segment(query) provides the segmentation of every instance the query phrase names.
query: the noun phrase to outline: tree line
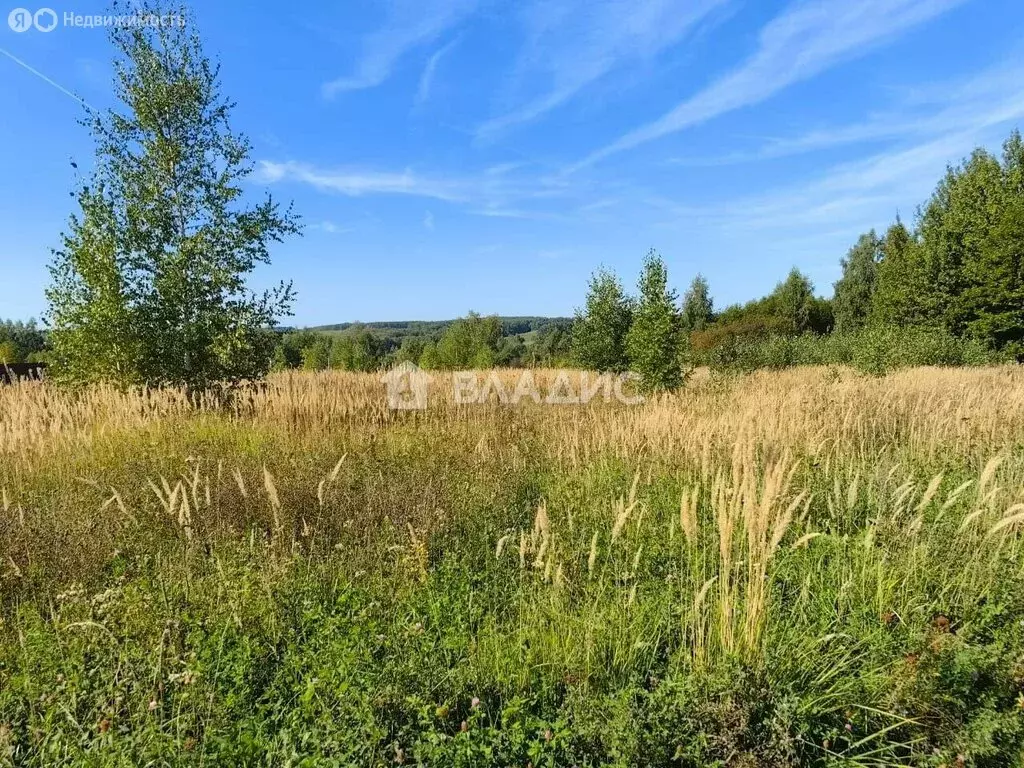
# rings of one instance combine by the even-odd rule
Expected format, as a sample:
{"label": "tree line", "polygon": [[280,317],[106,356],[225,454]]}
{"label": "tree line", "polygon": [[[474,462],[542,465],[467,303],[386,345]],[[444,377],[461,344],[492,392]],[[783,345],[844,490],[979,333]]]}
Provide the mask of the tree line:
{"label": "tree line", "polygon": [[427,369],[454,369],[569,365],[570,361],[568,341],[571,321],[563,318],[502,318],[471,313],[452,322],[397,324],[346,324],[341,332],[326,332],[322,329],[304,329],[282,333],[274,351],[273,370],[283,369],[373,371],[408,361]]}
{"label": "tree line", "polygon": [[0,319],[0,365],[30,362],[43,362],[46,358],[47,341],[45,332],[37,324],[35,320],[23,321],[6,320]]}
{"label": "tree line", "polygon": [[1024,359],[1024,142],[1016,129],[1004,143],[1001,158],[979,148],[964,162],[948,169],[909,227],[898,217],[881,237],[873,230],[861,235],[841,261],[842,272],[831,299],[816,296],[812,282],[795,267],[767,296],[715,312],[706,279],[696,275],[680,304],[667,282],[664,260],[652,252],[645,261],[636,299],[626,294],[617,276],[602,268],[592,277],[584,307],[578,314],[571,334],[575,363],[600,370],[632,370],[640,374],[649,390],[674,389],[687,368],[703,364],[721,368],[781,367],[797,364],[844,363],[879,373],[899,365],[960,365]]}
{"label": "tree line", "polygon": [[843,276],[835,285],[835,314],[837,330],[848,331],[871,325],[941,329],[956,337],[972,339],[1016,359],[1024,358],[1024,142],[1016,129],[1004,143],[1001,158],[979,148],[959,166],[949,168],[929,199],[920,208],[912,229],[897,219],[880,238],[874,231],[863,234],[843,261]]}

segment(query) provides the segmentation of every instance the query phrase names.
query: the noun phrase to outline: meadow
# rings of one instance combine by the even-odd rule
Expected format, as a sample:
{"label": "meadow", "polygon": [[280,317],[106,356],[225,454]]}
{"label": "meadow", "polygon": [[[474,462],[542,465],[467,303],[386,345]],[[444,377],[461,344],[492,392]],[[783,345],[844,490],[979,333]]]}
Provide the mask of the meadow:
{"label": "meadow", "polygon": [[1015,366],[907,369],[879,376],[825,366],[692,377],[680,391],[635,405],[452,404],[436,386],[426,411],[389,411],[378,374],[284,372],[225,406],[169,389],[127,393],[99,385],[75,392],[36,382],[0,388],[0,762],[13,765],[692,766],[1024,766],[1024,372]]}

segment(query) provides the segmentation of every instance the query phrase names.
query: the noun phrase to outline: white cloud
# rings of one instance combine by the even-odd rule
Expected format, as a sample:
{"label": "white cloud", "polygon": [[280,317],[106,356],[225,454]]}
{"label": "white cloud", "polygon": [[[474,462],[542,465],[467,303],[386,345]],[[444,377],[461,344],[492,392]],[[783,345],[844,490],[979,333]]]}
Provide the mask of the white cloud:
{"label": "white cloud", "polygon": [[914,102],[894,111],[870,115],[866,120],[857,123],[816,129],[794,137],[769,140],[753,151],[706,157],[674,158],[668,162],[691,167],[724,165],[785,157],[840,146],[896,139],[912,139],[923,141],[930,137],[972,128],[976,129],[1024,117],[1024,80],[1020,75],[1024,65],[1015,61],[957,83],[947,83],[919,88]]}
{"label": "white cloud", "polygon": [[322,190],[335,192],[354,197],[370,194],[397,194],[432,198],[449,201],[466,200],[467,194],[458,181],[426,178],[407,170],[400,173],[360,170],[333,170],[319,169],[303,163],[289,162],[279,163],[262,159],[257,166],[255,179],[265,183],[276,183],[284,181],[301,182]]}
{"label": "white cloud", "polygon": [[423,220],[423,227],[429,231],[433,231],[434,227],[434,216],[432,212],[428,210],[425,214]]}
{"label": "white cloud", "polygon": [[443,46],[433,53],[428,60],[421,75],[414,103],[418,106],[423,104],[429,99],[439,62],[458,42],[460,38],[456,38]]}
{"label": "white cloud", "polygon": [[433,42],[447,30],[464,21],[476,8],[476,0],[389,0],[388,7],[388,20],[382,28],[367,36],[363,42],[363,53],[353,73],[325,83],[322,90],[327,98],[342,92],[370,88],[380,85],[389,77],[399,60],[410,51]]}
{"label": "white cloud", "polygon": [[[290,182],[304,184],[321,191],[338,193],[352,197],[368,195],[400,195],[433,199],[460,205],[469,213],[485,217],[557,220],[561,216],[551,210],[556,198],[565,198],[579,192],[563,184],[555,186],[544,178],[530,177],[509,178],[506,173],[491,173],[489,168],[476,175],[457,176],[453,175],[435,176],[419,174],[409,169],[399,172],[344,168],[340,169],[320,168],[305,163],[259,160],[254,175],[254,181],[269,184]],[[423,223],[429,229],[433,226],[434,215],[428,211]],[[542,210],[529,207],[542,201],[544,205]]]}
{"label": "white cloud", "polygon": [[966,0],[806,0],[794,5],[767,25],[760,34],[758,48],[751,58],[653,122],[634,130],[587,157],[578,167],[701,123],[728,112],[761,102],[794,83],[810,78],[841,62],[864,54],[874,46],[894,38],[907,29],[934,17]]}
{"label": "white cloud", "polygon": [[541,82],[547,84],[543,91],[480,125],[477,131],[478,138],[489,138],[514,126],[532,121],[565,102],[585,88],[619,67],[651,59],[684,38],[696,24],[727,0],[694,0],[683,5],[673,0],[540,0],[525,7],[522,17],[527,31],[527,41],[513,77],[514,84]]}
{"label": "white cloud", "polygon": [[782,231],[849,225],[863,231],[869,228],[887,226],[899,211],[909,221],[916,205],[924,202],[948,165],[957,163],[979,145],[991,145],[1001,133],[993,130],[995,116],[1001,112],[997,111],[981,115],[974,126],[940,136],[920,144],[883,151],[863,159],[834,166],[817,178],[714,205],[700,206],[677,205],[673,201],[655,197],[649,198],[648,202],[665,210],[674,219],[696,220],[724,230],[751,229]]}
{"label": "white cloud", "polygon": [[322,231],[328,234],[342,234],[354,231],[350,228],[341,226],[329,220],[325,220],[318,224],[314,224],[313,227]]}

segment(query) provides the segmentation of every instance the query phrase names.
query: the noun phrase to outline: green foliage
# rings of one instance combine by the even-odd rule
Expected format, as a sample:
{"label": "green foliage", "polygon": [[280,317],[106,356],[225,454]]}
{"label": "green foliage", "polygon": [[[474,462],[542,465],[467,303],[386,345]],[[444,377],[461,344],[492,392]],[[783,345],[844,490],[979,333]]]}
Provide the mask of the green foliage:
{"label": "green foliage", "polygon": [[704,330],[714,319],[713,302],[708,281],[699,273],[693,280],[689,288],[684,294],[681,313],[681,321],[683,332],[688,333]]}
{"label": "green foliage", "polygon": [[903,328],[872,325],[850,333],[788,335],[763,331],[757,334],[735,335],[719,340],[701,354],[700,361],[718,370],[751,371],[761,368],[779,369],[802,365],[849,365],[867,373],[880,375],[899,368],[922,366],[978,366],[1000,362],[1003,358],[975,340],[959,338],[940,328],[913,327]]}
{"label": "green foliage", "polygon": [[0,347],[3,351],[0,360],[11,363],[20,362],[41,362],[46,358],[47,343],[45,334],[37,326],[33,319],[27,322],[7,320],[0,320]]}
{"label": "green foliage", "polygon": [[582,367],[599,371],[625,371],[630,365],[625,341],[632,320],[632,303],[626,295],[618,278],[612,272],[602,269],[592,274],[584,308],[577,311],[572,330],[572,351],[574,360]]}
{"label": "green foliage", "polygon": [[824,333],[830,331],[833,324],[830,305],[826,302],[815,299],[813,282],[794,267],[783,282],[779,283],[765,301],[763,307],[767,315],[779,318],[790,333],[799,334],[807,332]]}
{"label": "green foliage", "polygon": [[936,306],[934,294],[934,284],[929,278],[923,246],[907,229],[900,220],[888,229],[882,245],[882,258],[877,268],[876,288],[872,301],[871,322],[878,325],[901,327],[935,325]]}
{"label": "green foliage", "polygon": [[0,365],[17,363],[22,362],[17,346],[10,340],[0,341]]}
{"label": "green foliage", "polygon": [[680,317],[677,307],[677,296],[668,286],[667,268],[659,255],[651,250],[645,259],[642,273],[638,283],[638,295],[631,323],[625,342],[632,370],[640,376],[642,387],[647,391],[671,391],[677,389],[683,381],[680,360],[682,338]]}
{"label": "green foliage", "polygon": [[970,288],[972,267],[978,262],[985,242],[989,239],[1004,203],[1001,179],[1002,171],[998,160],[979,148],[960,168],[950,168],[921,212],[918,228],[927,277],[932,286],[932,319],[956,335],[962,335],[969,318],[978,310],[968,302],[965,293]]}
{"label": "green foliage", "polygon": [[290,306],[293,291],[285,284],[257,296],[247,290],[245,280],[258,264],[269,263],[269,244],[298,231],[297,219],[290,210],[282,211],[270,198],[248,209],[240,206],[244,181],[251,172],[249,143],[228,127],[232,103],[220,94],[218,70],[204,55],[192,22],[188,25],[111,27],[110,39],[117,52],[115,94],[124,110],[89,114],[88,124],[96,144],[96,172],[76,193],[81,213],[74,216],[51,265],[52,283],[47,292],[55,373],[70,382],[110,380],[122,385],[184,385],[195,391],[260,377],[270,366],[273,340],[267,331]]}
{"label": "green foliage", "polygon": [[278,333],[273,355],[273,370],[282,370],[306,367],[315,370],[330,368],[354,371],[373,371],[406,361],[429,368],[448,367],[522,367],[566,365],[570,362],[570,320],[563,318],[514,317],[510,318],[490,317],[485,319],[471,312],[469,317],[453,321],[348,323],[337,326],[324,326]]}
{"label": "green foliage", "polygon": [[301,366],[304,370],[313,371],[321,371],[328,368],[331,361],[332,343],[330,338],[325,336],[319,336],[301,349]]}
{"label": "green foliage", "polygon": [[306,330],[281,333],[275,347],[275,364],[278,369],[295,368],[302,367],[302,350],[316,341],[319,334]]}
{"label": "green foliage", "polygon": [[402,341],[396,356],[396,362],[411,362],[418,365],[428,342],[423,338],[418,336],[406,336]]}
{"label": "green foliage", "polygon": [[536,332],[534,350],[527,350],[527,362],[562,367],[567,366],[571,360],[572,350],[572,327],[571,322],[552,323]]}
{"label": "green foliage", "polygon": [[[831,302],[814,296],[813,282],[794,267],[785,279],[777,284],[770,294],[741,306],[735,305],[727,308],[717,317],[715,325],[719,329],[733,326],[738,330],[724,332],[726,336],[752,336],[774,333],[794,335],[810,332],[822,334],[830,332],[834,324]],[[707,345],[706,337],[699,344]]]}
{"label": "green foliage", "polygon": [[352,371],[374,371],[380,367],[383,356],[383,346],[380,340],[368,329],[361,327],[357,327],[333,338],[333,344],[331,366],[337,368]]}
{"label": "green foliage", "polygon": [[501,335],[501,321],[495,316],[483,317],[471,311],[466,317],[456,321],[450,325],[435,345],[424,350],[424,355],[420,363],[421,367],[449,370],[459,370],[489,368],[494,365]]}
{"label": "green foliage", "polygon": [[916,232],[910,233],[899,220],[888,232],[882,250],[871,320],[880,325],[941,327],[955,336],[969,337],[1019,358],[1024,340],[1024,211],[1024,143],[1017,131],[1006,141],[1001,160],[980,149],[959,167],[949,169],[920,213]]}
{"label": "green foliage", "polygon": [[834,285],[833,307],[835,318],[835,330],[840,333],[855,331],[862,327],[868,322],[875,290],[878,263],[881,259],[883,244],[873,230],[861,236],[842,261],[842,277]]}

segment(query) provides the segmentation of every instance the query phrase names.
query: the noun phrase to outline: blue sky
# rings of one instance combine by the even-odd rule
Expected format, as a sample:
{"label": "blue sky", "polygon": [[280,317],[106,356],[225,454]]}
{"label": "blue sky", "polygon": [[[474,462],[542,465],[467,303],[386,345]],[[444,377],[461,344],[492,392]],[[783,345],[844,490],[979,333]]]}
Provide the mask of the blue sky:
{"label": "blue sky", "polygon": [[[251,192],[293,201],[306,222],[305,235],[275,248],[273,266],[257,273],[256,285],[292,278],[298,291],[294,323],[449,318],[473,309],[483,313],[565,315],[582,301],[589,273],[603,263],[632,285],[646,250],[659,249],[680,292],[699,270],[709,279],[718,306],[764,294],[795,264],[810,275],[821,294],[830,294],[840,258],[860,232],[911,216],[945,169],[979,144],[995,149],[1024,116],[1024,5],[1018,0],[528,0],[364,0],[320,5],[225,1],[199,4],[187,17],[200,28],[210,54],[220,57],[225,91],[238,102],[233,122],[254,144]],[[0,37],[0,318],[42,315],[49,253],[72,210],[73,159],[87,169],[93,150],[74,94],[97,108],[110,105],[110,52],[103,30],[59,26],[51,32],[15,32],[3,24]],[[58,15],[102,13],[103,5],[52,6]]]}

